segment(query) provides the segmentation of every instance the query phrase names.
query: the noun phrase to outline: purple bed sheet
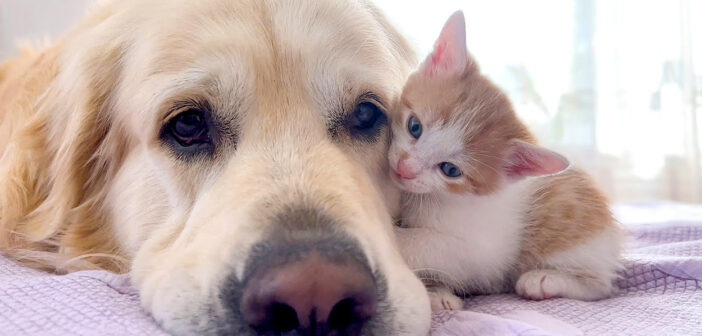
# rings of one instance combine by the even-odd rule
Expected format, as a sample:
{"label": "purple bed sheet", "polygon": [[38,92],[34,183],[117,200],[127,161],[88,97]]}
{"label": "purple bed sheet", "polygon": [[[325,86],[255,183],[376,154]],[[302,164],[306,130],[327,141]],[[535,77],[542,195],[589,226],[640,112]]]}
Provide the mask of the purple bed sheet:
{"label": "purple bed sheet", "polygon": [[[642,204],[617,206],[614,212],[630,233],[625,259],[626,268],[618,282],[619,291],[614,297],[596,302],[587,302],[565,299],[554,299],[537,302],[524,300],[512,294],[477,296],[466,299],[464,311],[439,313],[433,317],[431,335],[554,335],[702,335],[702,206],[697,206],[658,202]],[[61,276],[48,274],[21,267],[0,256],[0,335],[166,335],[139,305],[138,293],[130,286],[127,276],[98,271],[84,271]]]}

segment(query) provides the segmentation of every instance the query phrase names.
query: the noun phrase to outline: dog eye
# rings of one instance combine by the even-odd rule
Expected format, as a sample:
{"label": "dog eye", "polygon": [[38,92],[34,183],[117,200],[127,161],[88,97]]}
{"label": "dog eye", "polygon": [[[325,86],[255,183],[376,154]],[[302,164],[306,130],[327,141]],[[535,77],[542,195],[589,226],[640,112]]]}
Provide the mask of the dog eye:
{"label": "dog eye", "polygon": [[418,140],[422,134],[422,126],[421,124],[415,116],[410,116],[409,120],[408,121],[408,130],[411,136]]}
{"label": "dog eye", "polygon": [[196,139],[203,133],[206,131],[206,126],[202,114],[196,111],[187,111],[189,112],[182,113],[175,117],[171,126],[174,135],[175,135],[182,141],[188,144],[192,143]]}
{"label": "dog eye", "polygon": [[388,121],[385,115],[378,106],[370,102],[362,102],[355,106],[353,113],[349,117],[347,124],[352,135],[372,141],[375,139],[379,132],[380,127]]}
{"label": "dog eye", "polygon": [[357,105],[354,111],[354,127],[358,130],[363,130],[371,128],[374,126],[378,118],[382,113],[377,106],[373,104],[368,102],[364,102]]}
{"label": "dog eye", "polygon": [[449,162],[443,162],[439,164],[439,167],[442,171],[444,175],[451,178],[455,178],[461,176],[462,174],[461,170],[455,165]]}
{"label": "dog eye", "polygon": [[189,153],[204,151],[211,151],[212,147],[212,141],[210,135],[209,127],[205,116],[202,111],[195,109],[191,109],[180,113],[171,119],[166,125],[162,133],[162,138],[171,144],[176,150],[180,150]]}
{"label": "dog eye", "polygon": [[202,112],[194,110],[188,110],[188,111],[181,113],[176,116],[169,122],[168,127],[169,131],[180,144],[186,147],[205,142],[209,142],[209,135],[208,128],[204,119]]}

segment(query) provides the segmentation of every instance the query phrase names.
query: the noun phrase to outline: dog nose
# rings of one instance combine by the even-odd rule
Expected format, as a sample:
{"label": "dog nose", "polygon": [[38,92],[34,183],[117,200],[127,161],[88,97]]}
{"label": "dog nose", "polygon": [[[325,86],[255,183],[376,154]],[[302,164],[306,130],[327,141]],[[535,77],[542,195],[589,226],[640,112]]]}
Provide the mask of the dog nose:
{"label": "dog nose", "polygon": [[412,179],[416,178],[416,174],[411,168],[408,164],[406,160],[400,160],[397,165],[396,174],[397,172],[398,177],[405,179]]}
{"label": "dog nose", "polygon": [[268,268],[256,274],[248,280],[243,289],[241,311],[245,320],[259,333],[315,335],[360,335],[364,324],[375,314],[377,300],[375,280],[369,270],[352,257],[336,256],[331,259],[313,250],[290,262]]}

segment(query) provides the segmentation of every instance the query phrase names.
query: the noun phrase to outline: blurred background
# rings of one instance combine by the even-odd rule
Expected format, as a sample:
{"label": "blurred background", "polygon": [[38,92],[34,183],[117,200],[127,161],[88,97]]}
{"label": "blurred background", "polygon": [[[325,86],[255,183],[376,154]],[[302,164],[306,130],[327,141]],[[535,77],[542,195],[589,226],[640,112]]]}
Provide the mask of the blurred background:
{"label": "blurred background", "polygon": [[[436,0],[376,0],[402,32],[411,40],[422,55],[428,53],[444,22],[455,10],[462,9],[466,15],[468,47],[487,75],[509,94],[519,114],[539,137],[543,144],[563,153],[594,176],[612,199],[622,201],[667,200],[694,203],[702,201],[702,0]],[[17,41],[28,40],[36,41],[57,36],[79,17],[90,0],[1,0],[0,5],[0,57],[10,56]]]}

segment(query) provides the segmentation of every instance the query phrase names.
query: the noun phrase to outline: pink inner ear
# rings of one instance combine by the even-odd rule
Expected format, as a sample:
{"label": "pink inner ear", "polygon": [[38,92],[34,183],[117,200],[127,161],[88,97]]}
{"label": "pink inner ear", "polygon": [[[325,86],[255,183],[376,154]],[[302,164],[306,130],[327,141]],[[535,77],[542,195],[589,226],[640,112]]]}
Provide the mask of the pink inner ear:
{"label": "pink inner ear", "polygon": [[507,159],[504,169],[508,177],[513,178],[522,178],[528,176],[537,176],[557,173],[565,169],[569,166],[569,161],[564,157],[556,152],[521,141],[517,141],[514,146],[514,150]]}
{"label": "pink inner ear", "polygon": [[425,75],[430,77],[442,73],[449,73],[455,71],[462,71],[467,64],[468,60],[466,44],[465,21],[462,11],[458,11],[451,16],[445,24],[439,37],[434,45],[434,49],[421,66],[421,72]]}

